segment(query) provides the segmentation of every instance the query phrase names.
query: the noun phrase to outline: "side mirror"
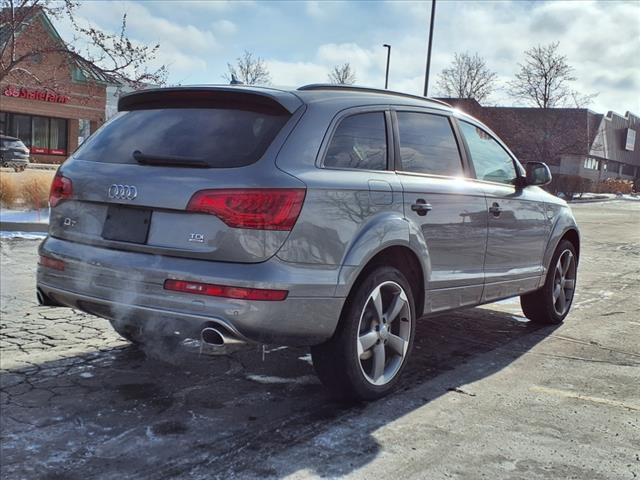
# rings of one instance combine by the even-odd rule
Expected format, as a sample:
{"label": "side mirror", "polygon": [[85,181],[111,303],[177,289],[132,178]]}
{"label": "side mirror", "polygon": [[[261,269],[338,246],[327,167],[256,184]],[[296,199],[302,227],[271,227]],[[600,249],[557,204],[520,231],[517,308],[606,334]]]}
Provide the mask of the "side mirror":
{"label": "side mirror", "polygon": [[526,185],[542,186],[551,183],[552,177],[549,167],[545,163],[541,162],[529,162],[525,164],[526,176]]}

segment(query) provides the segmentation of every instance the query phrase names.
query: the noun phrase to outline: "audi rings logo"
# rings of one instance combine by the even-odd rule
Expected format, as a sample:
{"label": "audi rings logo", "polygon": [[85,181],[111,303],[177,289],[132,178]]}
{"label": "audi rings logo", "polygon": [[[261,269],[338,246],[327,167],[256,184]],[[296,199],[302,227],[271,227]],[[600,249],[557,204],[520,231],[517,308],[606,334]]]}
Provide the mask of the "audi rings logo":
{"label": "audi rings logo", "polygon": [[108,190],[108,197],[111,199],[128,200],[132,200],[136,198],[138,194],[137,188],[132,185],[112,184]]}

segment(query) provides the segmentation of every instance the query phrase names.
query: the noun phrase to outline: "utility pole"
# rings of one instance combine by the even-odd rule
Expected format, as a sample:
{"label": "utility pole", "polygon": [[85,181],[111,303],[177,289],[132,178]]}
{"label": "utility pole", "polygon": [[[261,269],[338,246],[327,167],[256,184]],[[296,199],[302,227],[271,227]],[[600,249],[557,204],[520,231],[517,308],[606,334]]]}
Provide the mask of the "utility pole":
{"label": "utility pole", "polygon": [[385,89],[388,89],[388,84],[389,70],[390,62],[391,46],[387,44],[383,44],[383,47],[388,49],[387,50],[386,73],[385,76]]}
{"label": "utility pole", "polygon": [[432,4],[430,20],[430,25],[428,47],[427,56],[425,77],[424,90],[424,96],[427,97],[428,95],[428,90],[430,70],[432,43],[434,27],[435,10],[436,4],[436,0],[432,0]]}

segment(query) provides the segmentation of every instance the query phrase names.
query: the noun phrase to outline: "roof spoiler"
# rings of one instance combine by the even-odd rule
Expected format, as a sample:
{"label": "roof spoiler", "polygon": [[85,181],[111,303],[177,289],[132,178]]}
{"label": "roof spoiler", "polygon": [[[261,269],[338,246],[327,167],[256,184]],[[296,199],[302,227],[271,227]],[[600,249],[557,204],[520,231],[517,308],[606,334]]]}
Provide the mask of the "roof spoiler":
{"label": "roof spoiler", "polygon": [[283,113],[291,114],[304,104],[297,95],[285,91],[272,89],[241,86],[228,86],[205,86],[154,88],[142,90],[124,95],[118,100],[118,111],[125,111],[156,108],[179,108],[216,107],[221,108],[230,107],[241,108],[245,106],[253,108],[259,108],[273,112],[279,110]]}

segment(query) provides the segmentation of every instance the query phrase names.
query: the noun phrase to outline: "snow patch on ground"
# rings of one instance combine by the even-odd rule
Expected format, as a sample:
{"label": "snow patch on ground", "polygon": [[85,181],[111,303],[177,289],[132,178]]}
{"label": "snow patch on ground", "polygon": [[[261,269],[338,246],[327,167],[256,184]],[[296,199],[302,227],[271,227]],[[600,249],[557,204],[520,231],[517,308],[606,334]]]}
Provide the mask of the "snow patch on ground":
{"label": "snow patch on ground", "polygon": [[306,375],[298,377],[291,377],[291,378],[253,374],[250,374],[245,376],[249,380],[264,384],[306,384],[317,383],[318,381],[316,377],[311,375]]}
{"label": "snow patch on ground", "polygon": [[626,194],[618,195],[611,193],[598,193],[588,192],[581,195],[576,196],[572,199],[577,201],[584,200],[605,200],[616,199],[621,200],[640,201],[640,195],[636,195]]}
{"label": "snow patch on ground", "polygon": [[48,208],[38,210],[24,210],[4,209],[0,209],[0,221],[4,222],[21,223],[36,223],[49,224],[49,217],[50,209]]}
{"label": "snow patch on ground", "polygon": [[8,231],[0,231],[0,239],[5,240],[19,239],[30,240],[41,240],[45,238],[47,234],[46,233],[32,232]]}

